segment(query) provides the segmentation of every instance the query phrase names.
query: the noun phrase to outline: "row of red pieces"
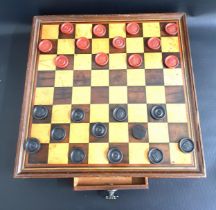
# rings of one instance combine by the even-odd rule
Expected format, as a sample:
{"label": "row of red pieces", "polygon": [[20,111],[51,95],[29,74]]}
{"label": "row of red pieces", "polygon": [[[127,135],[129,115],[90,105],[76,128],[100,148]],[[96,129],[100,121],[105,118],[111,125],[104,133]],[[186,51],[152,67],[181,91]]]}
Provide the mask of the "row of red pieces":
{"label": "row of red pieces", "polygon": [[[131,67],[136,68],[140,67],[142,65],[143,61],[143,59],[141,55],[137,54],[133,54],[128,57],[128,63]],[[165,58],[164,62],[167,68],[174,68],[178,66],[179,62],[179,60],[177,56],[173,55],[170,55]],[[105,66],[108,62],[109,58],[107,54],[102,52],[100,53],[98,53],[95,57],[95,63],[100,66]],[[69,62],[68,58],[67,57],[63,55],[60,55],[55,58],[55,65],[59,68],[65,68],[68,66]]]}
{"label": "row of red pieces", "polygon": [[[52,41],[48,40],[42,40],[39,44],[39,50],[44,53],[48,53],[53,49],[53,45]],[[80,37],[82,38],[77,39],[76,44],[77,48],[78,48],[81,50],[88,50],[90,46],[90,40],[84,37]],[[114,48],[119,49],[123,49],[125,46],[125,38],[121,37],[122,36],[117,36],[112,39],[112,44]],[[151,37],[153,38],[149,38],[147,42],[148,47],[153,50],[157,50],[159,49],[161,45],[160,43],[160,39],[156,37]]]}
{"label": "row of red pieces", "polygon": [[[138,23],[134,22],[131,22],[126,25],[126,32],[131,35],[136,35],[139,33],[140,29],[140,27]],[[102,37],[105,36],[106,32],[106,28],[105,26],[101,24],[98,24],[93,27],[93,34],[98,37]],[[69,22],[64,22],[60,27],[61,32],[68,35],[72,34],[74,31],[74,26],[73,24]],[[165,25],[165,30],[167,34],[172,35],[176,35],[178,31],[178,28],[176,23],[169,23]]]}

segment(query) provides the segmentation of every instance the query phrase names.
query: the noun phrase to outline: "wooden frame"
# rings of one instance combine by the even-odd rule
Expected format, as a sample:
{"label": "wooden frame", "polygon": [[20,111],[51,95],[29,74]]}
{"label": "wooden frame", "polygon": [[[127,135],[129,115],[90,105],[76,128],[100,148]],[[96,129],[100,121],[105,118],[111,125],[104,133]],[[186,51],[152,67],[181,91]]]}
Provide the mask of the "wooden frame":
{"label": "wooden frame", "polygon": [[[14,178],[63,178],[83,176],[122,176],[145,177],[156,177],[158,178],[177,177],[181,178],[186,177],[204,177],[206,173],[205,170],[205,166],[203,154],[200,123],[199,122],[198,107],[196,97],[196,93],[192,65],[188,35],[186,24],[186,15],[183,13],[162,13],[160,14],[142,14],[120,15],[84,15],[50,16],[38,16],[34,17],[29,52],[25,87],[20,124],[19,137],[17,147],[17,153],[14,174]],[[136,169],[130,170],[124,169],[118,170],[118,167],[114,170],[92,169],[84,170],[77,169],[72,169],[64,167],[60,168],[24,168],[25,152],[23,146],[24,140],[25,140],[29,117],[29,111],[31,106],[32,94],[34,86],[34,79],[36,71],[37,55],[37,51],[33,50],[37,48],[37,42],[39,35],[39,28],[42,23],[56,23],[62,21],[84,22],[109,21],[127,21],[158,20],[162,20],[172,20],[174,19],[179,22],[180,30],[183,31],[181,39],[184,64],[186,82],[187,86],[187,98],[190,110],[190,117],[193,130],[194,131],[193,136],[196,140],[197,156],[197,163],[195,167],[187,170],[181,170],[177,169],[172,171],[163,169],[155,171],[151,170]]]}

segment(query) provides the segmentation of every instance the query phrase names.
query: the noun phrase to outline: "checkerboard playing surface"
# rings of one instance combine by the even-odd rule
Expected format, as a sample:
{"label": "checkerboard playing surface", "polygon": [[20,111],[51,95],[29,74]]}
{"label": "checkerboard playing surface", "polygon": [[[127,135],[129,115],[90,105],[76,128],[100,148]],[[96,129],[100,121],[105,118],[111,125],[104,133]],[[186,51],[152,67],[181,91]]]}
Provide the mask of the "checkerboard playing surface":
{"label": "checkerboard playing surface", "polygon": [[[37,139],[40,145],[36,152],[25,152],[25,163],[27,167],[68,167],[72,170],[77,168],[81,169],[129,169],[138,168],[146,170],[171,170],[193,168],[196,164],[196,141],[193,137],[193,131],[191,127],[191,118],[187,96],[188,89],[184,71],[181,32],[178,20],[140,20],[139,21],[91,22],[86,23],[80,22],[66,21],[51,23],[44,23],[40,25],[38,38],[35,49],[37,53],[37,61],[34,82],[34,89],[31,108],[29,115],[29,127],[26,137],[29,141]],[[195,148],[189,152],[182,151],[180,143],[181,139],[189,139]],[[93,134],[93,126],[99,123],[105,127],[106,133],[102,137],[98,137]],[[119,121],[115,119],[114,113],[115,107],[122,107],[126,114],[125,118]],[[40,119],[34,118],[34,112],[38,107],[46,110],[46,117]],[[164,115],[160,118],[156,118],[151,114],[154,106],[161,108]],[[82,119],[78,121],[72,120],[73,110],[82,110]],[[106,56],[106,62],[102,65],[98,64],[96,56],[102,53]],[[115,47],[113,40],[117,37],[124,41],[123,47],[119,48]],[[139,56],[139,65],[131,65],[130,60],[131,55]],[[55,128],[59,129],[64,134],[60,140],[53,137]],[[131,34],[128,24],[132,23],[139,28],[138,32]],[[47,45],[40,48],[41,42],[48,40],[51,46],[47,52],[43,52]],[[62,28],[63,23],[72,27],[70,33],[66,33]],[[96,27],[102,28],[104,33],[97,37]],[[141,129],[141,137],[136,138],[136,126]],[[57,58],[63,56],[63,60],[59,67]],[[113,148],[117,149],[117,153],[109,154],[109,151]],[[168,29],[170,23],[176,32]],[[89,45],[83,50],[84,46],[86,39]],[[169,62],[170,57],[174,56],[176,60]],[[72,152],[79,150],[73,159]],[[80,48],[79,41],[83,44]]]}

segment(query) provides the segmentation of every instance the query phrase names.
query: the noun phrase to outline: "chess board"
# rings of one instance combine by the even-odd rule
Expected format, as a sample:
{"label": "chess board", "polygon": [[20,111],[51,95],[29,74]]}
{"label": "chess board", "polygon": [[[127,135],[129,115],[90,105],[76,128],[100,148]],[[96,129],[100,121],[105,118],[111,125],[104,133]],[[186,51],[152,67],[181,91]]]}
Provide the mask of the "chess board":
{"label": "chess board", "polygon": [[[42,16],[34,18],[30,48],[20,129],[17,151],[15,177],[71,177],[81,175],[129,175],[153,177],[199,177],[205,175],[205,171],[195,89],[191,63],[185,15],[180,13],[173,14],[162,14],[75,16]],[[101,137],[93,136],[92,129],[97,122],[104,125],[107,133]],[[119,122],[113,115],[113,110],[117,107],[123,107],[126,112],[125,118]],[[47,111],[46,117],[42,119],[32,117],[37,106],[45,107]],[[116,162],[110,161],[108,154],[112,147],[120,151],[121,158]],[[190,139],[193,147],[189,152],[182,151],[180,143],[181,139]],[[80,108],[85,115],[80,122],[72,121],[72,111]],[[33,139],[40,143],[37,151],[27,151],[26,142]],[[162,107],[164,111],[164,118],[155,118],[151,113],[154,106]],[[72,151],[78,148],[82,153],[82,160],[74,163],[71,156]],[[39,44],[44,40],[48,40],[53,44],[48,53],[40,49]],[[128,34],[127,25],[135,22],[139,25],[139,31],[135,34]],[[83,50],[78,48],[78,40],[83,37],[89,40],[89,47]],[[103,36],[99,37],[92,32],[97,24],[103,25],[105,29]],[[59,140],[52,137],[54,128],[61,128],[64,132],[63,138]],[[152,38],[158,38],[161,44],[155,49],[150,49],[148,40]],[[73,32],[68,34],[62,32],[61,26],[66,23],[73,24]],[[113,40],[117,37],[123,38],[125,45],[118,49],[113,46]],[[129,65],[130,55],[139,55],[140,61],[138,66]],[[108,60],[102,65],[98,65],[96,56],[103,52]],[[143,128],[142,132],[143,136],[137,139],[133,133],[136,125]],[[167,65],[166,58],[173,55],[179,61],[173,66]],[[175,24],[177,32],[173,34],[168,34],[166,28],[168,24]],[[67,65],[59,66],[55,59],[59,56],[65,56]],[[159,153],[151,157],[150,153],[156,149]],[[119,152],[112,157],[118,159]]]}

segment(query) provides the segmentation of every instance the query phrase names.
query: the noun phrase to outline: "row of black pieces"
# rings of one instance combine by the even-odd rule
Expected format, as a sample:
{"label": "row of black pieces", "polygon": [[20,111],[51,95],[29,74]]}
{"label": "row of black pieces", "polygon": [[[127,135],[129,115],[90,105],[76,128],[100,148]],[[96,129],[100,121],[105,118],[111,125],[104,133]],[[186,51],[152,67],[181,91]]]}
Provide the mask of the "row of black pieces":
{"label": "row of black pieces", "polygon": [[[113,164],[122,162],[123,157],[123,153],[116,147],[114,147],[109,149],[107,156],[109,163],[113,163]],[[155,164],[160,163],[163,159],[163,152],[159,149],[155,147],[156,148],[151,148],[148,153],[148,158],[150,162],[150,163]],[[86,155],[84,151],[80,148],[74,148],[70,153],[70,158],[71,162],[76,163],[80,163],[85,159]],[[179,147],[181,151],[185,153],[189,153],[193,151],[194,149],[194,144],[192,140],[188,138],[184,138],[179,141]],[[40,144],[39,140],[35,138],[30,138],[32,139],[28,139],[25,143],[25,148],[28,152],[33,153],[34,153],[40,150]]]}
{"label": "row of black pieces", "polygon": [[[158,120],[162,119],[165,117],[166,113],[164,107],[163,107],[159,105],[156,105],[152,107],[150,113],[153,119]],[[39,120],[45,119],[48,115],[48,111],[47,107],[43,106],[35,106],[33,112],[33,118]],[[125,108],[120,106],[117,106],[117,107],[113,109],[113,118],[117,121],[121,122],[125,120],[127,117],[127,112]],[[77,122],[81,122],[85,117],[85,113],[82,109],[78,108],[72,111],[71,116],[72,121]]]}

